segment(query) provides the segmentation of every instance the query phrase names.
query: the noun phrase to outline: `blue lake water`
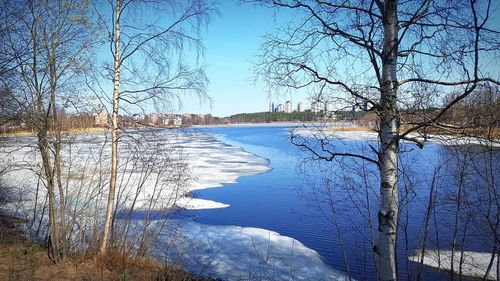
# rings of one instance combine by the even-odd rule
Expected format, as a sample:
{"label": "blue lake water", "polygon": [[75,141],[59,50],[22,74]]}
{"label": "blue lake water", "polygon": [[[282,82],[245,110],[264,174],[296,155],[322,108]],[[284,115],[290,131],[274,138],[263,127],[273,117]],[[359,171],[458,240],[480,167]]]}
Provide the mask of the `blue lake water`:
{"label": "blue lake water", "polygon": [[[358,279],[376,280],[370,238],[369,217],[376,224],[377,191],[378,187],[377,181],[374,168],[365,167],[369,178],[364,180],[355,174],[361,170],[352,170],[345,173],[341,163],[333,162],[324,162],[319,166],[313,161],[308,164],[307,174],[300,171],[299,164],[312,155],[290,143],[289,127],[233,127],[199,129],[205,133],[216,134],[221,141],[231,145],[240,147],[249,152],[268,159],[273,170],[263,174],[239,178],[236,183],[194,192],[195,197],[231,204],[228,208],[221,209],[188,211],[188,216],[201,223],[216,225],[233,225],[263,228],[275,231],[283,235],[293,237],[320,254],[325,263],[338,270],[347,271],[341,246],[343,243],[351,274]],[[403,175],[401,181],[411,183],[411,189],[408,197],[402,198],[408,202],[404,224],[409,221],[406,228],[405,239],[398,240],[398,264],[401,281],[412,274],[412,263],[407,262],[407,258],[419,244],[432,175],[439,157],[443,157],[443,146],[436,144],[429,144],[422,150],[417,149],[412,145],[403,145],[403,150],[408,150],[402,162],[410,171],[407,180]],[[324,184],[323,179],[333,174],[344,181],[335,182],[330,185],[350,184],[352,188],[346,188],[342,192],[335,188],[333,193],[322,193],[322,189],[315,190],[315,186]],[[429,239],[429,247],[449,248],[446,242],[452,233],[445,230],[440,233],[441,245],[437,239]],[[334,144],[337,149],[362,150],[358,141],[339,141]],[[454,219],[443,214],[443,218],[433,218],[433,225],[440,224],[444,230],[454,224]],[[434,276],[435,270],[427,268],[424,273],[424,280],[433,276],[433,280],[450,279],[443,271],[438,277]],[[489,250],[489,242],[467,244],[467,250]],[[372,212],[364,211],[369,200]],[[321,195],[316,200],[312,200],[311,194]],[[445,182],[447,177],[441,177],[440,181]],[[331,212],[330,205],[334,207],[335,213]],[[333,200],[323,200],[330,196]]]}

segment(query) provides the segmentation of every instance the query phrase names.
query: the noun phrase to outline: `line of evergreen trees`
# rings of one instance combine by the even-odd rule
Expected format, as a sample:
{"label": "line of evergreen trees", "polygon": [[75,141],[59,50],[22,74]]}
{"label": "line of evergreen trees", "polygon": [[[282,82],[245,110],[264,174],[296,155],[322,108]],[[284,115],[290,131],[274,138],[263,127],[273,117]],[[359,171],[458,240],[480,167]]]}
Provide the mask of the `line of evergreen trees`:
{"label": "line of evergreen trees", "polygon": [[229,118],[231,123],[260,123],[296,121],[314,121],[325,116],[321,113],[315,113],[309,110],[302,112],[294,112],[290,113],[280,112],[268,112],[248,113],[244,113],[232,115]]}

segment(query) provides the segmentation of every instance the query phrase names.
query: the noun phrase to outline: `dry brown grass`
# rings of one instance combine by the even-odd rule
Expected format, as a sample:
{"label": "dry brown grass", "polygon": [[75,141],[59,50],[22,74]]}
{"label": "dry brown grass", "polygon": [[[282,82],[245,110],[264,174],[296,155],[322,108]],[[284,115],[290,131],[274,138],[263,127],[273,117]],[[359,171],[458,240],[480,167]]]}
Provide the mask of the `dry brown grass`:
{"label": "dry brown grass", "polygon": [[106,131],[106,128],[104,127],[92,127],[90,128],[73,128],[62,132],[72,134],[87,133],[102,132]]}
{"label": "dry brown grass", "polygon": [[72,280],[77,281],[105,281],[118,280],[122,281],[137,280],[202,281],[212,281],[216,279],[197,277],[184,270],[159,263],[150,259],[139,259],[117,253],[110,252],[105,257],[90,258],[82,254],[72,256],[62,263],[54,264],[48,257],[46,249],[38,244],[27,241],[21,231],[15,227],[16,223],[23,222],[16,219],[0,215],[0,280],[17,281],[25,280],[52,281]]}
{"label": "dry brown grass", "polygon": [[82,181],[87,178],[84,174],[72,173],[74,174],[66,175],[62,175],[61,178],[65,180],[69,180]]}
{"label": "dry brown grass", "polygon": [[10,280],[14,281],[25,280],[38,280],[42,281],[63,280],[77,280],[100,281],[123,280],[166,280],[175,281],[212,280],[194,277],[193,275],[183,270],[174,268],[169,268],[148,260],[135,259],[119,254],[111,253],[102,258],[93,259],[89,258],[74,256],[59,264],[54,264],[47,256],[46,250],[38,245],[26,243],[21,243],[2,245],[0,247],[0,280]]}
{"label": "dry brown grass", "polygon": [[11,132],[0,132],[0,136],[16,137],[29,136],[35,136],[36,134],[36,132],[32,131],[13,131]]}
{"label": "dry brown grass", "polygon": [[[87,133],[102,132],[106,131],[106,128],[102,127],[93,127],[89,128],[72,128],[67,130],[63,130],[62,133],[65,134],[74,134]],[[17,131],[4,132],[0,132],[0,136],[18,137],[27,136],[36,136],[36,131],[30,130],[15,130]]]}
{"label": "dry brown grass", "polygon": [[350,132],[357,132],[361,131],[366,132],[372,132],[373,130],[372,128],[359,126],[333,126],[325,129],[327,131],[334,131],[339,132],[337,131]]}
{"label": "dry brown grass", "polygon": [[[429,127],[425,129],[425,133],[437,136],[465,137],[480,138],[492,140],[496,141],[500,141],[500,128],[493,128],[489,129],[481,128],[474,128],[452,129],[445,129],[434,127]],[[415,133],[422,133],[424,132],[423,128],[414,132]],[[410,128],[409,126],[405,126],[400,131],[404,131]]]}

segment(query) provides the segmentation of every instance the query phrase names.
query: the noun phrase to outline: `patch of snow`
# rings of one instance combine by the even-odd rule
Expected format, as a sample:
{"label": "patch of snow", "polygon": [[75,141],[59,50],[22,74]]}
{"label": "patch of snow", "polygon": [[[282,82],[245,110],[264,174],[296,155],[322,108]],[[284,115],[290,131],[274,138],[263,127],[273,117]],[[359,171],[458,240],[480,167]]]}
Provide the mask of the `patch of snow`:
{"label": "patch of snow", "polygon": [[376,132],[364,131],[340,131],[326,130],[326,128],[320,127],[309,127],[307,128],[296,128],[291,130],[291,133],[297,135],[306,137],[323,138],[335,139],[344,140],[351,140],[366,141],[377,140],[378,136]]}
{"label": "patch of snow", "polygon": [[[312,137],[320,139],[326,138],[329,139],[348,140],[365,141],[376,141],[378,138],[378,133],[371,131],[336,131],[330,130],[326,127],[308,127],[306,128],[294,128],[290,130],[291,133],[297,135],[305,137]],[[441,145],[450,146],[475,145],[481,145],[495,147],[500,147],[500,140],[495,140],[493,141],[479,138],[439,135],[427,135],[425,140],[420,134],[409,134],[407,137],[417,139],[418,141],[425,142],[436,143]],[[412,142],[407,140],[403,140],[403,142]]]}
{"label": "patch of snow", "polygon": [[[184,261],[187,268],[199,274],[220,278],[224,280],[344,280],[349,280],[348,276],[344,273],[333,269],[324,263],[318,253],[294,239],[266,229],[235,226],[219,226],[202,224],[190,221],[181,224],[182,232],[185,236],[185,245],[170,248],[168,255],[177,257]],[[165,244],[158,249],[164,249],[169,246]],[[166,235],[164,241],[169,241]]]}
{"label": "patch of snow", "polygon": [[192,210],[213,209],[222,208],[226,208],[230,206],[230,205],[210,200],[200,199],[198,198],[182,197],[178,199],[177,199],[175,203],[175,205],[181,208]]}
{"label": "patch of snow", "polygon": [[[474,145],[478,145],[496,147],[500,147],[500,140],[495,140],[493,141],[485,139],[469,137],[454,136],[442,135],[428,135],[426,141],[429,142],[437,143],[441,145],[448,146],[453,146]],[[414,134],[410,136],[424,142],[424,139],[421,135]]]}
{"label": "patch of snow", "polygon": [[[472,277],[482,278],[485,276],[492,257],[492,253],[487,253],[468,251],[464,251],[462,270],[462,275]],[[423,264],[432,267],[451,271],[452,252],[448,250],[425,250],[423,261]],[[497,280],[497,273],[496,268],[498,256],[497,254],[493,261],[491,269],[487,277],[487,280]],[[461,257],[461,251],[454,252],[453,261],[453,271],[458,275]],[[422,255],[422,251],[418,249],[416,255],[409,257],[409,260],[413,262],[420,262]]]}
{"label": "patch of snow", "polygon": [[196,180],[190,185],[189,190],[194,190],[219,187],[227,183],[235,183],[238,177],[254,175],[270,171],[269,162],[268,160],[247,152],[238,147],[230,146],[216,139],[215,136],[206,134],[191,134],[189,141],[186,145],[182,146],[187,160],[193,168],[191,176]]}

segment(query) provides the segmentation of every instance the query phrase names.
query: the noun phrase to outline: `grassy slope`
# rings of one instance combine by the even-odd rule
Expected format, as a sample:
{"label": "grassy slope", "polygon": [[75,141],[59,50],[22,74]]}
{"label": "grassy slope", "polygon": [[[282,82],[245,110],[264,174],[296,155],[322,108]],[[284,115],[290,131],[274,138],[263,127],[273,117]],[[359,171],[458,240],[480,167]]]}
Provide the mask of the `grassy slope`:
{"label": "grassy slope", "polygon": [[82,255],[73,256],[63,263],[55,264],[48,258],[46,249],[36,243],[32,243],[26,239],[24,233],[17,227],[24,222],[17,219],[5,216],[0,213],[0,280],[11,280],[15,281],[28,280],[50,281],[55,280],[85,280],[89,281],[98,280],[102,281],[109,280],[166,280],[204,281],[215,280],[208,278],[198,278],[188,272],[159,264],[153,261],[135,259],[121,255],[111,254],[103,258],[89,258]]}

